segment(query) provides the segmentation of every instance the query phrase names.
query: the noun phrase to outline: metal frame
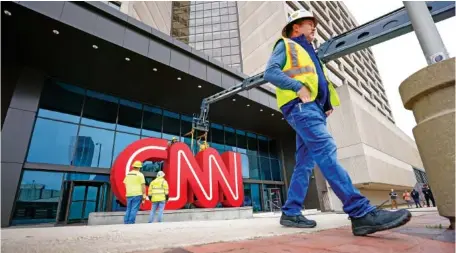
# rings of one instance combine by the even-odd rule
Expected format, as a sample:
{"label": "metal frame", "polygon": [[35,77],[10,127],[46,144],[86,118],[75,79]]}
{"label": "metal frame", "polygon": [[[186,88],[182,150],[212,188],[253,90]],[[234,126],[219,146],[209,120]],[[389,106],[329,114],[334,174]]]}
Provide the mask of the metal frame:
{"label": "metal frame", "polygon": [[[323,43],[318,50],[318,56],[325,63],[348,54],[361,50],[380,43],[384,42],[413,31],[413,27],[406,9],[403,7],[337,36]],[[209,124],[208,117],[210,104],[217,102],[235,95],[241,92],[255,88],[267,83],[264,79],[264,72],[247,78],[243,82],[228,89],[203,99],[200,109],[201,109],[199,116],[194,115],[193,124],[193,129],[204,132],[209,132]],[[438,2],[425,2],[435,23],[451,17],[455,16],[455,2],[449,1]]]}

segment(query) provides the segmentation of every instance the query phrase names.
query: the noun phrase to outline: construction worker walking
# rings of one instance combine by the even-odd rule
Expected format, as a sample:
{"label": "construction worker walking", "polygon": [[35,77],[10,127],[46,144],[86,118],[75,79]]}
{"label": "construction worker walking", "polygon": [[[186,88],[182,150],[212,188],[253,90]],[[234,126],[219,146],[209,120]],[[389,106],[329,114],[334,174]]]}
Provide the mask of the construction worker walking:
{"label": "construction worker walking", "polygon": [[127,206],[124,218],[124,224],[134,224],[135,222],[137,213],[140,207],[142,201],[147,198],[146,194],[145,181],[145,176],[139,171],[142,167],[142,161],[135,161],[132,166],[132,170],[128,172],[123,182],[126,188]]}
{"label": "construction worker walking", "polygon": [[152,206],[149,218],[149,223],[154,223],[155,215],[158,210],[158,222],[163,222],[163,213],[166,203],[168,199],[169,189],[167,181],[164,178],[165,174],[162,170],[157,173],[157,178],[153,180],[149,186],[148,194],[151,198]]}
{"label": "construction worker walking", "polygon": [[410,220],[411,214],[407,209],[391,212],[378,209],[370,204],[369,200],[358,191],[353,185],[349,175],[337,160],[336,145],[326,126],[326,119],[340,103],[339,98],[333,85],[329,80],[325,66],[318,58],[312,44],[315,38],[317,21],[311,12],[304,10],[299,10],[292,13],[282,31],[282,36],[275,44],[264,74],[264,79],[276,86],[277,104],[289,124],[296,132],[296,163],[288,191],[288,198],[282,209],[280,224],[291,227],[308,228],[317,226],[315,221],[309,220],[302,215],[301,210],[309,185],[309,180],[316,163],[334,191],[343,204],[343,209],[351,218],[353,235],[365,235],[403,225]]}

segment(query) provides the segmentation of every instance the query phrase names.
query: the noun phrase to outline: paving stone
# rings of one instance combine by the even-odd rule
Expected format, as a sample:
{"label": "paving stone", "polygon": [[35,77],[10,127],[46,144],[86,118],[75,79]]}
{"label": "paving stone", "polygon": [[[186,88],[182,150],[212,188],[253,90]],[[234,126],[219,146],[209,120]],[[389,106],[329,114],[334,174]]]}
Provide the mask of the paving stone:
{"label": "paving stone", "polygon": [[357,237],[353,236],[350,227],[345,227],[327,230],[310,234],[297,234],[278,236],[244,241],[217,243],[205,245],[193,246],[184,248],[190,252],[205,253],[245,253],[249,252],[279,253],[283,252],[292,253],[296,252],[305,253],[339,253],[363,253],[367,252],[372,253],[398,253],[418,253],[423,252],[430,253],[447,253],[454,252],[455,247],[454,238],[454,231],[443,229],[433,228],[431,224],[449,223],[446,219],[441,218],[436,212],[432,214],[424,215],[413,218],[411,222],[405,226],[394,230],[380,232],[375,234],[363,237]]}

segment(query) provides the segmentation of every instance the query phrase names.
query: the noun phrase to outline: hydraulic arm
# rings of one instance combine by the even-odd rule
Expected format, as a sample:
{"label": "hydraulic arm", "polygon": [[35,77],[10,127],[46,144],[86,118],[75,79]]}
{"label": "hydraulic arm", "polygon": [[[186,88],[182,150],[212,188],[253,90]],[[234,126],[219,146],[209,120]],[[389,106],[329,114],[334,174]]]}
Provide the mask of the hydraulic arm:
{"label": "hydraulic arm", "polygon": [[[330,39],[321,45],[318,51],[319,58],[325,63],[343,56],[389,40],[413,31],[411,22],[405,8],[401,8],[362,25]],[[209,125],[208,116],[210,104],[217,102],[235,95],[243,91],[252,89],[266,83],[263,77],[264,72],[247,78],[243,82],[228,89],[203,99],[199,116],[195,115],[193,119],[193,129],[204,133],[209,131]],[[426,3],[435,23],[455,16],[455,2],[451,1],[446,1],[436,2],[426,2]]]}

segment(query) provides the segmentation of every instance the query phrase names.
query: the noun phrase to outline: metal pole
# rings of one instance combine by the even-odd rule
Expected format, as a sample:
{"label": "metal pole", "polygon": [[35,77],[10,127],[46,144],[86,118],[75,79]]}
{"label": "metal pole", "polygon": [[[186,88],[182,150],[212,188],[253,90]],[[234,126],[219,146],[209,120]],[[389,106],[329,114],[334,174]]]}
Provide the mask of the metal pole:
{"label": "metal pole", "polygon": [[406,10],[411,21],[412,25],[428,64],[429,65],[436,63],[449,58],[449,54],[445,47],[431,15],[427,7],[426,2],[416,1],[403,1]]}

